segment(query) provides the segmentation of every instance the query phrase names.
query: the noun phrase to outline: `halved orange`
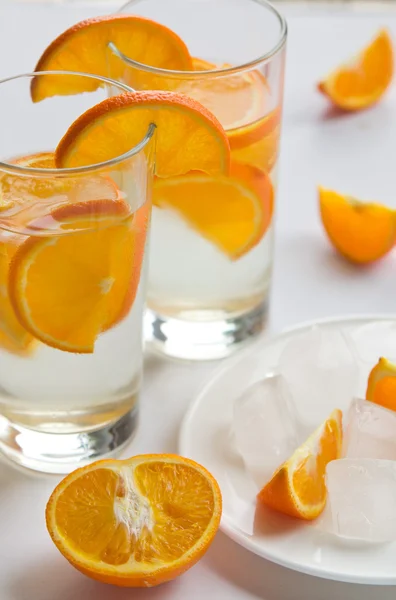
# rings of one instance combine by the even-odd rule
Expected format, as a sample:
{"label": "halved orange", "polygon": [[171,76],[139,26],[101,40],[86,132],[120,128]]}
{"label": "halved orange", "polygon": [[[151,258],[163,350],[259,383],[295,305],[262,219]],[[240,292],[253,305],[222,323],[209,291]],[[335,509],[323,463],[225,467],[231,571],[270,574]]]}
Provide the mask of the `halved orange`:
{"label": "halved orange", "polygon": [[194,229],[218,248],[232,260],[240,258],[260,242],[270,224],[273,210],[273,190],[270,178],[266,173],[251,166],[233,163],[231,167],[230,176],[220,175],[209,175],[197,172],[178,177],[156,180],[153,191],[153,203],[157,206],[174,210]]}
{"label": "halved orange", "polygon": [[305,520],[312,520],[319,516],[325,507],[327,494],[325,482],[326,465],[331,461],[340,458],[342,446],[342,412],[336,408],[329,417],[287,461],[280,466],[271,479],[258,494],[258,501],[279,512]]}
{"label": "halved orange", "polygon": [[326,232],[333,246],[346,258],[352,262],[362,264],[373,262],[385,256],[394,246],[396,239],[396,213],[387,207],[373,203],[364,203],[354,198],[337,193],[323,188],[319,188],[319,198],[321,219]]}
{"label": "halved orange", "polygon": [[182,95],[169,92],[135,92],[112,97],[101,102],[80,116],[70,127],[56,149],[55,160],[58,167],[73,167],[93,164],[109,160],[125,153],[143,140],[151,123],[157,126],[156,152],[156,174],[160,177],[174,176],[196,169],[210,173],[227,172],[229,165],[229,144],[223,128],[213,115],[197,102]]}
{"label": "halved orange", "polygon": [[380,30],[371,43],[361,51],[357,57],[346,64],[339,67],[318,84],[318,89],[331,100],[333,104],[342,109],[352,111],[364,109],[377,102],[383,95],[389,86],[392,80],[394,68],[393,45],[389,33],[385,30]]}
{"label": "halved orange", "polygon": [[[132,301],[138,285],[146,231],[138,214],[130,215],[130,208],[123,199],[116,200],[94,200],[73,204],[66,204],[52,211],[48,216],[38,220],[34,229],[41,235],[29,237],[18,249],[12,260],[9,276],[9,296],[18,319],[25,329],[42,342],[61,350],[79,353],[92,353],[98,335],[111,327],[123,317]],[[56,224],[52,235],[48,234],[50,223]],[[146,214],[147,207],[141,207],[142,211]]]}
{"label": "halved orange", "polygon": [[381,357],[376,365],[374,366],[369,375],[366,393],[366,399],[388,409],[396,411],[396,365],[385,358]]}
{"label": "halved orange", "polygon": [[[186,45],[175,33],[163,25],[142,17],[118,14],[89,19],[76,24],[56,38],[45,51],[36,65],[35,71],[68,70],[104,76],[110,76],[114,79],[122,81],[124,72],[128,72],[128,67],[119,59],[113,60],[108,46],[111,41],[124,55],[133,60],[151,66],[165,69],[188,70],[192,69],[192,61]],[[73,94],[97,89],[101,82],[81,77],[71,77],[41,76],[32,80],[32,99],[37,102],[51,96]],[[150,80],[150,73],[144,71],[141,75]],[[109,71],[109,64],[111,59],[111,73]]]}
{"label": "halved orange", "polygon": [[200,465],[190,460],[176,455],[153,454],[137,456],[126,460],[103,460],[79,469],[70,474],[56,487],[49,500],[46,510],[46,524],[52,539],[60,551],[71,564],[86,575],[103,582],[126,587],[150,587],[173,579],[195,564],[207,550],[213,539],[220,523],[222,504],[220,489],[214,477]]}

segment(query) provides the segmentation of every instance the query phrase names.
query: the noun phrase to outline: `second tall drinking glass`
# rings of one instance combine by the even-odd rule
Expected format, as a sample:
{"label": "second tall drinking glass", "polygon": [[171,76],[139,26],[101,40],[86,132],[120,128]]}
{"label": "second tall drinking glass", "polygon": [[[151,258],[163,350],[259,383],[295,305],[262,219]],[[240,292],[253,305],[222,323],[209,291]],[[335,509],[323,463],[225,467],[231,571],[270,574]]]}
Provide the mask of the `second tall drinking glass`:
{"label": "second tall drinking glass", "polygon": [[181,92],[201,102],[218,118],[226,131],[231,150],[230,175],[212,177],[198,171],[168,180],[155,180],[153,196],[153,233],[151,243],[146,334],[154,346],[169,355],[189,359],[208,359],[226,356],[264,328],[267,313],[273,257],[274,219],[283,84],[286,31],[285,20],[264,0],[153,0],[134,0],[125,6],[121,12],[147,17],[169,27],[183,39],[193,57],[191,71],[172,71],[155,68],[129,59],[114,44],[110,44],[109,75],[113,77],[122,72],[122,80],[135,89],[161,89]]}

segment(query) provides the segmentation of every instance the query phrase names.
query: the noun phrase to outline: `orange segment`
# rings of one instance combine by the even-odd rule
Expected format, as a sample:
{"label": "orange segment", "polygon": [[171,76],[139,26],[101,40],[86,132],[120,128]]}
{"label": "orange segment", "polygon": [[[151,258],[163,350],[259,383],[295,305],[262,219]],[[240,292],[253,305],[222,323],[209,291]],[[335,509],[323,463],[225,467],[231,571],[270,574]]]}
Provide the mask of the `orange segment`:
{"label": "orange segment", "polygon": [[[48,220],[59,225],[53,232],[61,235],[31,236],[20,246],[11,263],[9,282],[10,299],[18,319],[27,331],[46,344],[62,350],[81,353],[91,353],[98,335],[120,320],[133,299],[138,285],[146,230],[134,224],[141,219],[136,214],[129,217],[129,207],[123,200],[104,200],[90,201],[61,206],[48,216]],[[36,223],[37,232],[42,227],[47,232],[48,223],[44,217]],[[69,229],[72,235],[66,234]]]}
{"label": "orange segment", "polygon": [[341,195],[335,192],[321,188],[319,188],[319,195],[321,219],[326,232],[332,244],[343,256],[354,263],[363,264],[372,262],[379,259],[388,253],[394,245],[396,240],[396,219],[395,212],[388,208],[378,204],[361,202],[351,197]]}
{"label": "orange segment", "polygon": [[[45,51],[36,65],[36,71],[61,70],[68,70],[105,76],[109,76],[109,61],[112,55],[107,45],[111,42],[127,57],[146,65],[167,69],[184,70],[192,69],[191,57],[185,44],[175,33],[159,23],[138,16],[112,15],[85,20],[76,24],[56,38]],[[37,102],[51,96],[73,94],[96,89],[101,83],[87,78],[47,76],[34,79],[31,90],[33,100]],[[112,79],[122,80],[122,75],[128,68],[120,59],[112,60]],[[150,82],[150,73],[144,73],[145,78]]]}
{"label": "orange segment", "polygon": [[342,412],[336,408],[329,417],[287,461],[280,466],[271,479],[258,494],[258,501],[279,512],[305,520],[312,520],[319,516],[325,507],[327,493],[325,482],[325,473],[327,464],[331,461],[340,458],[342,445]]}
{"label": "orange segment", "polygon": [[318,84],[318,89],[325,95],[337,106],[345,110],[359,110],[369,107],[380,99],[390,85],[393,75],[394,64],[392,42],[387,30],[381,30],[370,44],[353,60],[346,64],[341,66],[333,72],[325,79]]}
{"label": "orange segment", "polygon": [[56,546],[72,565],[87,575],[102,582],[131,587],[150,587],[173,579],[195,564],[207,550],[214,537],[219,525],[221,513],[221,494],[217,482],[203,467],[192,461],[175,455],[141,455],[123,461],[111,460],[99,461],[69,474],[56,488],[50,498],[46,510],[47,528]]}
{"label": "orange segment", "polygon": [[386,359],[381,357],[379,361],[371,371],[368,379],[368,383],[366,393],[366,399],[388,409],[396,411],[396,365]]}
{"label": "orange segment", "polygon": [[183,176],[155,181],[153,192],[153,203],[158,206],[174,210],[193,228],[233,260],[240,258],[260,242],[270,224],[273,210],[273,189],[269,177],[262,171],[247,165],[232,164],[230,177],[222,175],[212,176],[196,172]]}
{"label": "orange segment", "polygon": [[112,159],[128,151],[143,140],[151,123],[157,125],[156,164],[156,173],[159,177],[174,176],[196,169],[210,173],[225,172],[229,169],[229,146],[225,133],[220,124],[210,112],[193,100],[181,95],[170,92],[135,92],[113,97],[103,101],[79,117],[71,126],[57,147],[55,156],[56,164],[60,167],[73,167],[92,164]]}

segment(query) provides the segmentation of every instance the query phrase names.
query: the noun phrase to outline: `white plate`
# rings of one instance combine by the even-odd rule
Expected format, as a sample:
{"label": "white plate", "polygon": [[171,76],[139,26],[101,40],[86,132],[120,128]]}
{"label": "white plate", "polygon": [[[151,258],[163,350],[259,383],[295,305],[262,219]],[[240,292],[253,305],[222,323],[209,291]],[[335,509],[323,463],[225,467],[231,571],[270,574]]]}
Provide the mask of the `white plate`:
{"label": "white plate", "polygon": [[[396,584],[396,543],[376,545],[349,543],[324,534],[316,526],[298,522],[269,512],[256,514],[255,496],[257,491],[238,454],[233,446],[231,430],[233,402],[247,387],[264,377],[277,363],[279,355],[285,344],[290,338],[317,324],[325,328],[342,328],[352,336],[360,357],[360,378],[358,394],[364,394],[368,372],[381,355],[396,361],[396,316],[379,317],[371,316],[328,320],[303,325],[283,333],[269,340],[263,340],[243,353],[226,362],[215,374],[200,393],[184,418],[179,439],[179,453],[204,465],[218,479],[223,495],[223,511],[221,529],[235,541],[256,554],[286,567],[312,575],[347,582],[389,585]],[[326,418],[334,407],[322,404],[322,419]]]}

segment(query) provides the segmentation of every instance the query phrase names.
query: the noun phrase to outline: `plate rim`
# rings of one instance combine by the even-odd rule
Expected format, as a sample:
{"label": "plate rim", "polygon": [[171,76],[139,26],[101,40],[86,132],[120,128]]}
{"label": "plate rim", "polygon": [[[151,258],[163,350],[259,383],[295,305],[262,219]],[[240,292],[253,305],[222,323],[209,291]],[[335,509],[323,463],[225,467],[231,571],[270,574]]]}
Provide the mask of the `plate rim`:
{"label": "plate rim", "polygon": [[[263,347],[299,331],[313,326],[340,323],[350,324],[362,322],[396,320],[396,313],[364,313],[360,314],[341,315],[303,321],[261,338],[234,356],[222,362],[206,379],[195,396],[184,416],[181,423],[178,436],[178,451],[183,455],[183,449],[188,447],[188,429],[195,412],[210,388],[228,371],[235,365],[253,353],[259,347]],[[260,557],[286,568],[308,575],[341,582],[368,585],[396,585],[396,573],[392,576],[377,576],[361,573],[357,576],[339,573],[333,569],[328,569],[321,567],[300,565],[284,560],[281,556],[260,552],[260,548],[255,545],[247,535],[239,534],[236,529],[223,514],[221,518],[220,530],[237,544]]]}

